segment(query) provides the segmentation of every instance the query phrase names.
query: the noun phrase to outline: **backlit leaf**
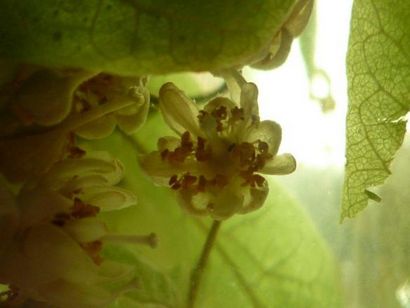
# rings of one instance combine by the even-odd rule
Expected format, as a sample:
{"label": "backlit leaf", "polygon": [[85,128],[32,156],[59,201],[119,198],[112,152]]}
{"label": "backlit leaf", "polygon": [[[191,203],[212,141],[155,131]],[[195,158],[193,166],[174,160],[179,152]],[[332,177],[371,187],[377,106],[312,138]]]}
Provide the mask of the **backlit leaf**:
{"label": "backlit leaf", "polygon": [[410,13],[408,1],[360,0],[354,2],[348,57],[349,105],[347,120],[347,161],[341,218],[352,217],[358,212],[366,207],[370,196],[373,200],[378,197],[367,194],[368,188],[382,184],[390,173],[390,164],[396,152],[402,143],[405,132],[406,122],[402,119],[409,110],[410,104],[410,37],[407,32],[410,27]]}

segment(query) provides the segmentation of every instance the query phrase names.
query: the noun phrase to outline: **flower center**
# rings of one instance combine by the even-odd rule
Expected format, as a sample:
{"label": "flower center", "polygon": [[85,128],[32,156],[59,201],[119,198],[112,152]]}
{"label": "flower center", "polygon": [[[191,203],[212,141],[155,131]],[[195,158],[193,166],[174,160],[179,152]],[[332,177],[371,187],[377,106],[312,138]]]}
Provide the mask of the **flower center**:
{"label": "flower center", "polygon": [[201,110],[198,117],[199,122],[205,133],[205,137],[198,136],[194,139],[192,135],[187,131],[181,135],[179,145],[172,150],[168,148],[161,152],[161,158],[177,168],[188,162],[195,162],[195,166],[188,171],[172,175],[168,183],[173,190],[189,190],[195,194],[200,192],[211,191],[228,185],[232,179],[239,178],[243,180],[240,186],[261,187],[265,184],[265,179],[257,173],[262,169],[267,161],[274,157],[269,152],[269,145],[260,139],[251,142],[245,141],[238,141],[244,136],[238,136],[245,124],[243,109],[237,107],[229,108],[225,106],[218,106],[212,110]]}

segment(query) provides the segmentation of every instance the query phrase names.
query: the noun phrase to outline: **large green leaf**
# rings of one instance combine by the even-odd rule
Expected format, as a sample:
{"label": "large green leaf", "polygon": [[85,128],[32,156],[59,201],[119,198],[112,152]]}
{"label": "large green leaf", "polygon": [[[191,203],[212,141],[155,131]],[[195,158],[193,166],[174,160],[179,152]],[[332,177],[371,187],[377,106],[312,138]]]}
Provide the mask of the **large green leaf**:
{"label": "large green leaf", "polygon": [[347,160],[342,212],[342,218],[352,217],[366,206],[369,198],[378,201],[379,197],[368,189],[383,183],[390,173],[389,166],[395,153],[402,143],[405,132],[406,122],[401,119],[409,110],[410,104],[410,37],[408,33],[410,26],[410,7],[408,1],[378,0],[356,0],[354,3],[348,57],[349,105],[347,120]]}
{"label": "large green leaf", "polygon": [[0,58],[12,59],[49,66],[66,67],[80,67],[85,69],[135,75],[181,71],[215,70],[244,64],[258,56],[260,52],[268,47],[274,36],[286,19],[296,0],[263,0],[259,1],[235,0],[210,0],[206,1],[164,0],[89,0],[85,1],[69,0],[62,1],[58,0],[2,0],[0,6]]}
{"label": "large green leaf", "polygon": [[[305,213],[276,183],[270,182],[271,193],[267,202],[262,209],[252,214],[238,215],[223,223],[200,286],[196,307],[313,307],[340,307],[338,274],[333,259],[321,238]],[[156,232],[159,238],[158,248],[134,247],[134,253],[150,262],[171,280],[177,293],[176,306],[159,301],[159,306],[178,307],[185,307],[190,274],[198,258],[211,222],[209,219],[195,219],[182,211],[175,201],[169,189],[156,187],[142,174],[136,162],[136,148],[141,148],[141,144],[152,149],[157,137],[164,134],[164,128],[156,116],[152,117],[139,134],[145,141],[136,147],[132,146],[132,139],[117,134],[104,141],[94,142],[92,146],[107,147],[126,164],[126,178],[123,184],[136,192],[140,203],[132,208],[112,213],[106,217],[111,229],[123,232],[143,233]],[[130,293],[118,302],[124,305],[137,305],[138,297]]]}

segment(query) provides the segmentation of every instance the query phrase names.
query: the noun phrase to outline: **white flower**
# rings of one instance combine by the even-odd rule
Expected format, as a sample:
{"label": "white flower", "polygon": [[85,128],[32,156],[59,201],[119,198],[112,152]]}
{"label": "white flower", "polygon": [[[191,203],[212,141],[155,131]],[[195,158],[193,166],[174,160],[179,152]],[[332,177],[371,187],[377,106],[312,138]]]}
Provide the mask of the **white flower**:
{"label": "white flower", "polygon": [[171,83],[164,84],[160,91],[160,109],[166,122],[180,137],[167,136],[158,140],[158,150],[140,158],[140,165],[157,184],[168,185],[177,193],[179,203],[190,213],[200,215],[210,214],[216,220],[226,219],[236,213],[246,213],[262,206],[268,194],[268,186],[266,180],[259,174],[287,174],[295,171],[296,163],[292,155],[288,154],[277,155],[281,139],[281,127],[273,121],[259,121],[256,85],[245,82],[240,78],[236,78],[240,88],[240,99],[239,104],[225,97],[218,97],[212,100],[201,110],[181,91]]}
{"label": "white flower", "polygon": [[0,216],[1,223],[0,266],[0,283],[11,285],[10,301],[22,301],[28,299],[58,307],[94,307],[107,304],[116,298],[118,294],[136,286],[133,268],[121,264],[103,260],[100,254],[103,244],[108,241],[142,243],[155,246],[155,238],[153,234],[146,236],[114,235],[110,234],[104,222],[97,217],[99,212],[127,207],[136,203],[136,198],[131,192],[115,186],[123,176],[123,165],[106,153],[95,153],[79,159],[69,159],[56,163],[39,181],[27,182],[16,197],[4,189],[0,189],[0,198],[2,205]]}

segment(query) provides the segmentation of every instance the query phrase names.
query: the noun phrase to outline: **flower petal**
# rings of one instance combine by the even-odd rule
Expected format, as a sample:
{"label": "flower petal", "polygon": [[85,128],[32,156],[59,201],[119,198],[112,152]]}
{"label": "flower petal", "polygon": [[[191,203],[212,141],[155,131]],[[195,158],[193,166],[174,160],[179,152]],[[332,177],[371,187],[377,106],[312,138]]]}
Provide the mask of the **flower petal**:
{"label": "flower petal", "polygon": [[273,175],[284,175],[292,173],[296,168],[296,161],[294,157],[290,154],[286,153],[287,154],[283,154],[275,156],[271,161],[267,162],[267,163],[261,171],[263,173]]}
{"label": "flower petal", "polygon": [[[54,190],[58,190],[64,187],[67,183],[70,185],[74,185],[76,181],[81,181],[82,178],[87,177],[88,180],[96,179],[96,177],[91,177],[97,175],[104,179],[108,185],[113,185],[119,182],[123,178],[124,167],[121,162],[112,157],[108,152],[89,152],[85,157],[78,159],[68,159],[55,163],[51,169],[44,175],[39,184],[41,186]],[[97,180],[97,184],[102,181]]]}
{"label": "flower petal", "polygon": [[269,189],[267,182],[265,181],[262,187],[250,187],[248,192],[245,197],[245,200],[243,208],[238,212],[242,214],[243,214],[254,211],[260,208],[264,203],[268,195]]}
{"label": "flower petal", "polygon": [[112,113],[101,118],[95,120],[82,126],[75,130],[75,133],[79,136],[85,139],[90,140],[101,139],[110,136],[114,131],[116,124],[116,120]]}
{"label": "flower petal", "polygon": [[179,134],[183,134],[186,130],[195,135],[199,136],[201,133],[197,117],[199,113],[197,106],[180,90],[172,83],[166,83],[161,87],[159,95],[160,97],[160,102],[159,106],[165,121],[173,130]]}
{"label": "flower petal", "polygon": [[259,123],[258,127],[251,130],[245,140],[249,142],[254,142],[258,140],[262,141],[267,143],[269,147],[269,153],[273,155],[277,154],[281,141],[282,133],[280,125],[278,123],[268,120]]}
{"label": "flower petal", "polygon": [[100,220],[93,217],[89,217],[85,218],[77,219],[68,221],[64,224],[63,228],[65,232],[66,232],[79,243],[85,243],[94,241],[99,240],[105,236],[108,232],[106,227],[104,223]]}
{"label": "flower petal", "polygon": [[97,186],[92,186],[87,188],[83,188],[82,192],[79,194],[79,198],[86,203],[99,207],[103,211],[107,211],[116,210],[128,207],[136,204],[137,200],[136,196],[130,191],[119,187],[116,187],[101,185]]}
{"label": "flower petal", "polygon": [[246,83],[241,87],[240,104],[241,108],[243,108],[245,116],[254,117],[258,118],[259,116],[258,101],[257,103],[258,94],[258,90],[255,84],[253,83]]}
{"label": "flower petal", "polygon": [[216,220],[224,220],[230,217],[236,213],[240,211],[244,201],[244,197],[242,193],[242,189],[238,190],[233,187],[228,186],[218,193],[213,199],[211,204],[208,210],[212,218]]}
{"label": "flower petal", "polygon": [[149,102],[147,102],[140,106],[138,110],[135,114],[129,115],[120,115],[118,114],[116,115],[117,123],[121,130],[123,130],[125,133],[130,134],[135,133],[145,122],[147,118],[149,110],[150,105]]}

